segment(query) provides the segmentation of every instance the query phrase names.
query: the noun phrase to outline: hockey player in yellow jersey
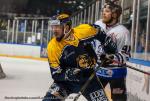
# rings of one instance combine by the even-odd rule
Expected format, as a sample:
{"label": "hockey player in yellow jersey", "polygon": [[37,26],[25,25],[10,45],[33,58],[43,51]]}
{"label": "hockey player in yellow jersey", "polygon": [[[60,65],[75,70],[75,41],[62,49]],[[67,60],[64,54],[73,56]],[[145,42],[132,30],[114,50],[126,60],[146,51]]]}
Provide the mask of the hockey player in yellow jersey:
{"label": "hockey player in yellow jersey", "polygon": [[[92,47],[91,42],[94,38],[95,39],[99,40],[102,44],[104,49],[107,53],[115,53],[116,51],[116,43],[108,36],[98,27],[94,25],[84,24],[82,24],[74,28],[71,28],[71,20],[69,15],[67,14],[60,14],[53,19],[55,20],[51,20],[49,23],[54,34],[54,36],[50,42],[49,43],[47,48],[50,67],[52,77],[54,81],[54,82],[50,87],[43,100],[44,101],[61,101],[65,99],[69,94],[74,93],[78,93],[90,76],[94,71],[93,67],[94,68],[97,68],[97,57]],[[84,97],[89,101],[98,101],[96,100],[103,101],[107,101],[107,98],[102,88],[97,80],[96,76],[95,76],[90,83],[83,94]]]}

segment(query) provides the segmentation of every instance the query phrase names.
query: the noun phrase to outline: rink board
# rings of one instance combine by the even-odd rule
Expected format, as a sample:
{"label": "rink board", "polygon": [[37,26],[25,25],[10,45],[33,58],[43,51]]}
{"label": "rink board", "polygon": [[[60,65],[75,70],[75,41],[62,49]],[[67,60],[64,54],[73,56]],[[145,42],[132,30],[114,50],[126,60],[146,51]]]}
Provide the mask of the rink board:
{"label": "rink board", "polygon": [[4,43],[0,43],[0,55],[14,56],[18,56],[31,57],[40,58],[41,50],[41,46],[34,45],[22,44],[16,44],[6,43],[8,44]]}
{"label": "rink board", "polygon": [[[128,101],[150,101],[150,76],[147,75],[134,70],[128,68],[127,79],[127,84],[126,82],[127,86],[128,96]],[[150,63],[149,61],[145,61],[141,60],[131,59],[129,64],[128,62],[128,66],[129,65],[145,71],[150,72]]]}

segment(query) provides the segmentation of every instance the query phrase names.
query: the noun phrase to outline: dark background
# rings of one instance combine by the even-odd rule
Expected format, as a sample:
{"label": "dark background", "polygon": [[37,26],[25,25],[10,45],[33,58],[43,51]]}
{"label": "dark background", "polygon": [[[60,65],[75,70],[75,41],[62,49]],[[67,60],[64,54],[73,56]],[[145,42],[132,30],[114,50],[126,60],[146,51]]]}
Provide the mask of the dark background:
{"label": "dark background", "polygon": [[76,11],[80,10],[84,7],[90,2],[93,0],[0,0],[0,14],[6,15],[6,14],[10,13],[17,14],[18,16],[22,14],[34,14],[47,16],[51,16],[61,12],[67,12],[72,13]]}

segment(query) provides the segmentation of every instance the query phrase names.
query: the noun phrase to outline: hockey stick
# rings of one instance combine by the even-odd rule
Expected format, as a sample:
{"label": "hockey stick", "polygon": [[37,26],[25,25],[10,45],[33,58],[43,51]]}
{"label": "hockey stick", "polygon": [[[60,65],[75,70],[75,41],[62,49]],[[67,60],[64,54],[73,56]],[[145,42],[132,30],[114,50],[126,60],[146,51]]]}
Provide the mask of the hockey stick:
{"label": "hockey stick", "polygon": [[126,64],[127,67],[129,68],[137,71],[145,74],[150,75],[150,73],[136,68],[132,66],[130,66]]}
{"label": "hockey stick", "polygon": [[[108,97],[107,96],[103,86],[101,82],[97,76],[96,76],[95,71],[94,71],[86,82],[82,87],[77,96],[76,95],[73,101],[77,101],[81,94],[82,95],[83,94],[87,87],[95,76],[97,77],[97,79],[102,88],[105,95],[108,101],[109,101]],[[102,65],[104,63],[101,63],[101,67]]]}
{"label": "hockey stick", "polygon": [[82,92],[83,94],[86,88],[94,77],[95,77],[95,73],[92,73],[88,80],[87,81],[83,86],[79,92],[77,96],[76,95],[73,101],[77,101],[80,96],[81,94],[82,96]]}
{"label": "hockey stick", "polygon": [[[123,69],[125,67],[124,66],[134,70],[135,70],[142,73],[149,75],[150,75],[150,73],[139,69],[129,65],[125,64],[125,65],[121,63],[119,61],[113,60],[114,63],[118,63],[119,64],[124,65],[123,67],[122,65]],[[116,65],[111,65],[114,66],[119,67]],[[110,60],[112,60],[111,58]]]}
{"label": "hockey stick", "polygon": [[73,101],[77,101],[81,94],[82,95],[83,94],[87,87],[90,83],[92,79],[96,76],[99,83],[101,86],[103,90],[105,97],[106,95],[107,101],[109,101],[108,97],[107,96],[103,86],[100,80],[96,75],[95,72],[95,70],[91,75],[87,81],[82,87],[77,96],[76,95]]}

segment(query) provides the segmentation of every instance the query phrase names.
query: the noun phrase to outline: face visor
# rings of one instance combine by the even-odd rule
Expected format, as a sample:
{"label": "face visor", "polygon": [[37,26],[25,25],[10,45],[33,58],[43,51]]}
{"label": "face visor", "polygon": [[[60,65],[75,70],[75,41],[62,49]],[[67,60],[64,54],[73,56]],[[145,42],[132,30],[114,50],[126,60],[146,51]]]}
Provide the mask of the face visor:
{"label": "face visor", "polygon": [[51,31],[57,30],[64,25],[62,24],[61,24],[60,20],[50,20],[49,22],[49,26]]}
{"label": "face visor", "polygon": [[49,23],[50,26],[61,25],[60,20],[50,20]]}
{"label": "face visor", "polygon": [[62,21],[58,20],[50,20],[49,23],[50,28],[52,31],[55,30],[62,28],[63,28],[63,33],[66,37],[71,31],[71,29],[68,31],[66,31],[66,27],[65,24],[69,21],[67,20]]}

